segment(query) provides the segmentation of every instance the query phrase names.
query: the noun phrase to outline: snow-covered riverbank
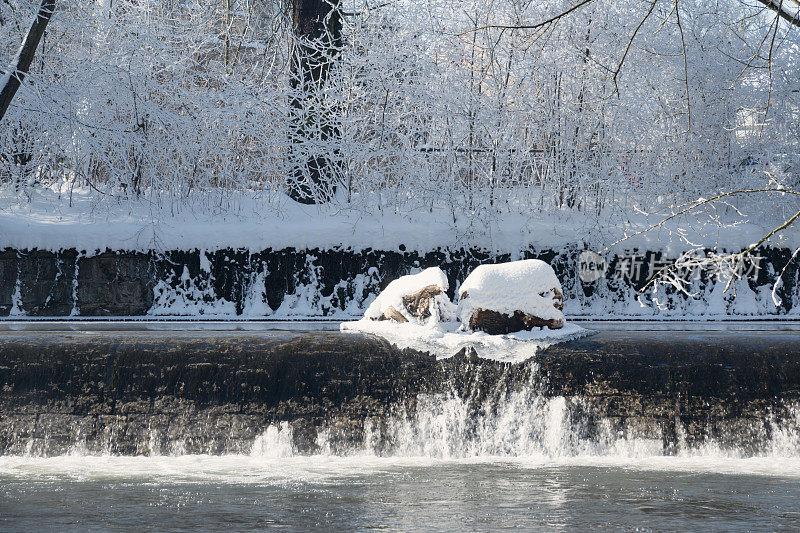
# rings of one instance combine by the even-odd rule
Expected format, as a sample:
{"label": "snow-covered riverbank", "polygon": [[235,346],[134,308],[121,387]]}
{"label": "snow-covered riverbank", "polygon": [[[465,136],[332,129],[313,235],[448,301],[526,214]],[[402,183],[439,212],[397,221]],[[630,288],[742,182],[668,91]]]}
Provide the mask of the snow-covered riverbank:
{"label": "snow-covered riverbank", "polygon": [[[529,248],[550,249],[572,246],[602,249],[626,235],[632,235],[663,219],[663,214],[648,216],[634,210],[624,213],[612,209],[599,214],[568,210],[519,214],[521,207],[499,211],[486,219],[469,212],[455,217],[448,205],[431,205],[429,209],[398,210],[365,212],[346,205],[305,206],[281,197],[260,199],[253,194],[231,193],[222,205],[203,195],[192,195],[180,209],[170,209],[168,199],[163,202],[122,198],[111,200],[86,187],[73,187],[65,181],[50,188],[35,191],[30,198],[22,198],[9,189],[0,189],[0,248],[33,249],[56,251],[73,248],[90,254],[106,250],[140,251],[245,249],[255,251],[271,248],[323,249],[344,248],[358,252],[369,249],[425,252],[437,249],[473,248],[516,257]],[[729,226],[713,224],[704,213],[675,218],[658,230],[634,236],[613,248],[613,252],[640,249],[675,254],[698,247],[738,250],[755,242],[773,227],[769,219],[756,216]],[[800,229],[790,227],[768,243],[777,246],[789,246],[800,241]]]}

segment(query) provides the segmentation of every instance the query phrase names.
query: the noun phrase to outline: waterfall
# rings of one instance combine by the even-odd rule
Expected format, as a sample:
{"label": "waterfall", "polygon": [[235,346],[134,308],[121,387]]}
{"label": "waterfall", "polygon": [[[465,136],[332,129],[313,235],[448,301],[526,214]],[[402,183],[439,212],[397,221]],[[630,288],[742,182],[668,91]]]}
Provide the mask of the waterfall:
{"label": "waterfall", "polygon": [[523,457],[553,458],[586,456],[645,457],[669,455],[731,457],[767,456],[800,458],[800,404],[787,404],[781,415],[771,412],[758,419],[730,420],[730,428],[704,428],[705,440],[688,435],[679,421],[605,418],[594,414],[587,400],[580,397],[546,397],[530,382],[509,391],[502,387],[480,400],[475,390],[464,398],[455,392],[419,395],[411,408],[400,407],[387,417],[365,419],[358,435],[346,435],[351,429],[328,425],[319,427],[314,445],[310,450],[293,443],[291,424],[270,425],[254,442],[252,454],[267,456],[298,454],[346,455],[359,454],[382,456],[451,459],[498,457],[518,458]]}

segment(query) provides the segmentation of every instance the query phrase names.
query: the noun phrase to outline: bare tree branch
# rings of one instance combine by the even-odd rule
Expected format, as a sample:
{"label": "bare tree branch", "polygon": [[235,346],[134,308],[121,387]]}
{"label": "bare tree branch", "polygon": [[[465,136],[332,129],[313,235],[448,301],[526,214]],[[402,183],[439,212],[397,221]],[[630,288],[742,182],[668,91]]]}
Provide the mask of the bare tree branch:
{"label": "bare tree branch", "polygon": [[14,63],[10,65],[6,75],[6,82],[0,90],[0,119],[1,121],[29,69],[34,57],[37,48],[55,8],[55,0],[42,0],[37,15],[24,39]]}
{"label": "bare tree branch", "polygon": [[787,11],[783,6],[783,1],[767,0],[757,0],[763,5],[775,12],[782,18],[794,26],[800,27],[800,5],[795,0],[795,4],[798,5],[798,10],[793,14]]}
{"label": "bare tree branch", "polygon": [[[764,116],[761,127],[761,133],[762,135],[765,127],[771,101],[773,87],[772,64],[773,53],[775,41],[779,24],[779,18],[776,16],[769,49],[767,61],[768,73],[768,90],[766,106],[764,112]],[[783,0],[781,0],[778,8],[782,8]]]}
{"label": "bare tree branch", "polygon": [[658,0],[653,0],[646,15],[642,18],[629,39],[624,52],[613,74],[613,81],[616,93],[619,95],[617,80],[627,56],[636,36],[643,25],[653,12]]}
{"label": "bare tree branch", "polygon": [[592,2],[595,0],[582,0],[582,1],[568,9],[544,21],[530,25],[502,25],[492,24],[470,29],[463,33],[468,33],[493,28],[509,30],[538,29],[552,24],[587,4]]}
{"label": "bare tree branch", "polygon": [[[701,198],[675,206],[673,212],[659,221],[643,229],[619,239],[603,249],[601,253],[608,251],[617,245],[636,236],[646,233],[662,226],[667,222],[682,215],[692,211],[699,207],[727,197],[759,193],[775,193],[795,195],[800,197],[800,191],[796,191],[789,189],[767,188],[761,189],[746,189],[723,192],[708,198]],[[768,238],[777,232],[773,231],[758,243],[755,247],[761,244]],[[793,216],[790,223],[794,221],[798,216]],[[789,225],[789,224],[778,229],[782,229]]]}
{"label": "bare tree branch", "polygon": [[[643,229],[619,239],[599,252],[604,253],[622,242],[661,227],[667,222],[701,207],[721,200],[727,197],[763,193],[773,193],[788,194],[800,197],[800,192],[790,189],[765,188],[761,189],[744,189],[724,192],[708,198],[702,198],[676,206],[671,214]],[[800,218],[800,210],[760,238],[757,242],[740,252],[718,256],[715,261],[732,263],[742,259],[765,243],[768,239],[786,229]],[[649,280],[638,292],[644,292],[650,287],[660,283],[670,283],[683,292],[687,292],[676,282],[680,279],[675,276],[676,272],[692,262],[690,257],[687,261],[687,253],[683,256],[662,270],[659,275]],[[697,265],[706,265],[712,263],[711,259],[694,260]],[[726,292],[735,278],[731,277],[726,284]]]}
{"label": "bare tree branch", "polygon": [[691,128],[691,102],[689,88],[688,60],[686,52],[686,46],[684,37],[684,33],[680,18],[680,13],[678,4],[678,0],[675,0],[674,9],[676,16],[676,21],[680,36],[682,50],[684,73],[684,80],[686,96],[687,116],[687,133]]}

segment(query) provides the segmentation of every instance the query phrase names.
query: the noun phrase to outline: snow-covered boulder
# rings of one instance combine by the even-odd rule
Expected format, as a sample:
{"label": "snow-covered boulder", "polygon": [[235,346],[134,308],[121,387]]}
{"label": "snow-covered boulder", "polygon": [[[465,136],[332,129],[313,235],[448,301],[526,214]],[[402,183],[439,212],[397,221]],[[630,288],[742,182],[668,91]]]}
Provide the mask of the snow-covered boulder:
{"label": "snow-covered boulder", "polygon": [[551,329],[558,329],[564,326],[562,287],[552,268],[543,261],[531,259],[491,265],[481,265],[475,268],[460,287],[458,309],[460,320],[464,326],[473,331],[478,330],[491,334],[503,334],[545,326]]}
{"label": "snow-covered boulder", "polygon": [[448,286],[448,280],[443,271],[437,267],[430,267],[417,274],[404,276],[392,281],[378,296],[371,304],[365,312],[365,317],[374,320],[390,320],[401,323],[410,322],[420,324],[431,322],[436,323],[442,321],[455,319],[455,307],[450,301],[446,293]]}

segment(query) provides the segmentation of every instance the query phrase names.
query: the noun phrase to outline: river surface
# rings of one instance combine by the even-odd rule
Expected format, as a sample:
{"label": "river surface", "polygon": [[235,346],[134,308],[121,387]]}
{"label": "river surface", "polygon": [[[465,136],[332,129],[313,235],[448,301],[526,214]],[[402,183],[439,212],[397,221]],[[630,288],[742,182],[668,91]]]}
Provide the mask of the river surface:
{"label": "river surface", "polygon": [[[418,444],[408,453],[385,458],[367,450],[343,457],[326,454],[311,456],[294,455],[285,433],[279,427],[256,442],[250,455],[161,455],[134,457],[87,454],[80,449],[59,457],[0,456],[0,531],[214,531],[277,529],[289,531],[328,530],[450,531],[545,530],[582,530],[595,529],[665,531],[702,530],[713,531],[800,530],[800,435],[789,434],[769,452],[756,457],[744,457],[735,450],[693,449],[674,456],[660,455],[658,443],[622,441],[610,447],[585,450],[565,446],[563,436],[557,434],[537,453],[494,454],[465,452],[462,457],[441,457],[442,453],[426,453]],[[4,334],[110,331],[157,331],[218,330],[220,335],[266,326],[252,323],[234,325],[137,323],[132,325],[28,323],[0,323]],[[730,324],[706,326],[639,324],[628,328],[689,329],[703,335],[739,334],[773,328],[776,333],[795,334],[800,330],[793,324]],[[335,325],[317,326],[273,324],[270,329],[335,329]],[[619,327],[612,324],[585,323],[584,327],[602,329]]]}
{"label": "river surface", "polygon": [[424,458],[326,457],[261,458],[244,456],[118,457],[75,456],[48,458],[0,458],[0,529],[26,531],[174,530],[181,531],[279,528],[294,531],[318,529],[349,530],[572,530],[603,529],[743,531],[762,530],[797,530],[800,526],[800,461],[770,458],[728,459],[717,457],[658,457],[633,459],[619,457],[527,458],[510,461],[502,458],[443,461]]}

